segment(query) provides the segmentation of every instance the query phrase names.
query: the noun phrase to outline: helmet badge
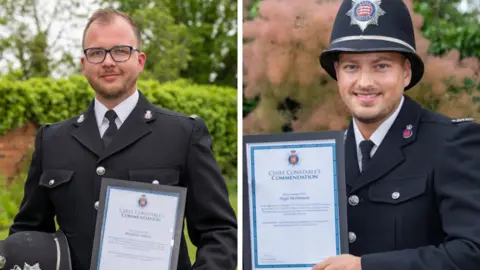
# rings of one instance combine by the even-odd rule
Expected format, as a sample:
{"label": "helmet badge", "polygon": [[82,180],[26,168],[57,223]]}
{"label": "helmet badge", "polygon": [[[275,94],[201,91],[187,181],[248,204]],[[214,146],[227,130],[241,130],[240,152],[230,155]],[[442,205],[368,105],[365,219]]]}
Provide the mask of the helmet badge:
{"label": "helmet badge", "polygon": [[378,25],[378,18],[387,13],[380,8],[381,0],[352,0],[352,8],[345,14],[351,18],[351,22],[350,25],[358,25],[362,32],[370,25]]}

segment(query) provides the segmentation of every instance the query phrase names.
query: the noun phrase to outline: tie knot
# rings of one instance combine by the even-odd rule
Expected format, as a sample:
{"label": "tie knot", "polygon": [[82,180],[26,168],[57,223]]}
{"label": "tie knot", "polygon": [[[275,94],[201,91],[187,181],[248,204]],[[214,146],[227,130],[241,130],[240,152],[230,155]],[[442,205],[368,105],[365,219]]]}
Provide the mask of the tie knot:
{"label": "tie knot", "polygon": [[114,122],[115,118],[116,120],[117,115],[114,110],[109,110],[105,113],[105,117],[109,120],[110,123]]}
{"label": "tie knot", "polygon": [[370,158],[370,153],[372,149],[375,144],[371,141],[369,140],[363,140],[359,145],[362,155],[362,157],[366,157]]}

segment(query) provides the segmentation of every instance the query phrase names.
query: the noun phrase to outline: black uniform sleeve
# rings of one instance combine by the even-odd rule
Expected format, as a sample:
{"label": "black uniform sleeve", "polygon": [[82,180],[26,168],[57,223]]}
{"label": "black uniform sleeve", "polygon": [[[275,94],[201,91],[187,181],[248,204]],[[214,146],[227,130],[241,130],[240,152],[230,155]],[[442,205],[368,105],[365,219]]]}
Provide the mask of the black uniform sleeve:
{"label": "black uniform sleeve", "polygon": [[203,120],[197,118],[194,121],[194,128],[188,155],[187,168],[188,183],[186,209],[186,219],[189,235],[193,244],[197,247],[196,261],[192,268],[193,269],[226,270],[235,270],[237,262],[237,223],[235,213],[229,202],[228,192],[226,184],[222,177],[217,163],[211,149],[211,138],[208,130]]}
{"label": "black uniform sleeve", "polygon": [[445,241],[440,246],[426,246],[421,248],[373,254],[362,256],[362,270],[386,269],[393,270],[457,270],[480,270],[480,125],[472,123],[459,125],[453,137],[447,141],[440,157],[434,170],[434,185],[437,197],[438,210],[441,216],[442,224],[445,234]]}
{"label": "black uniform sleeve", "polygon": [[45,187],[40,186],[39,182],[42,172],[42,151],[41,147],[42,143],[42,137],[45,127],[41,127],[38,132],[35,139],[35,146],[24,189],[24,196],[19,211],[15,217],[12,226],[10,227],[9,234],[12,234],[19,231],[33,231],[54,232],[55,230],[54,215],[54,209],[49,199]]}

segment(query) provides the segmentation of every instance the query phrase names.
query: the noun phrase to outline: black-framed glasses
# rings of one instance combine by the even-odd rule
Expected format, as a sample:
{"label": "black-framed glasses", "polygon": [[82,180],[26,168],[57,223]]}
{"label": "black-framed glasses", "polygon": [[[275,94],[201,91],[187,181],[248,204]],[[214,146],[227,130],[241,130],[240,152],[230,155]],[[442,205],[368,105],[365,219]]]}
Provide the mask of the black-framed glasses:
{"label": "black-framed glasses", "polygon": [[115,46],[108,50],[103,48],[88,48],[84,50],[84,53],[88,62],[95,64],[101,63],[105,60],[107,53],[111,53],[110,54],[112,58],[115,62],[125,62],[129,60],[133,51],[139,52],[139,50],[131,46],[125,45]]}

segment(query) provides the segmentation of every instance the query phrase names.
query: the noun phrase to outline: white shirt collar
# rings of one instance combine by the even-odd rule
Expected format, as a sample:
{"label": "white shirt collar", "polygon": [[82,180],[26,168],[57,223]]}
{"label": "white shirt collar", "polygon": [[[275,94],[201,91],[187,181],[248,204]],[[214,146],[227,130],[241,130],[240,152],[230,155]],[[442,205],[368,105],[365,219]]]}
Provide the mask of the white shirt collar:
{"label": "white shirt collar", "polygon": [[[120,121],[120,125],[123,124],[126,119],[133,110],[137,104],[139,97],[139,93],[137,89],[134,93],[115,107],[113,109],[117,115],[117,121]],[[100,127],[105,119],[105,113],[109,110],[104,105],[95,98],[94,108],[97,124]]]}
{"label": "white shirt collar", "polygon": [[[402,96],[401,101],[399,105],[393,114],[386,119],[374,132],[371,136],[370,139],[375,145],[372,154],[373,157],[373,154],[380,145],[383,140],[388,132],[391,126],[392,126],[400,111],[404,102],[404,96]],[[364,140],[364,138],[355,122],[356,121],[353,121],[353,125],[356,143],[357,149],[357,153],[360,153],[360,150],[359,146],[360,142]]]}

